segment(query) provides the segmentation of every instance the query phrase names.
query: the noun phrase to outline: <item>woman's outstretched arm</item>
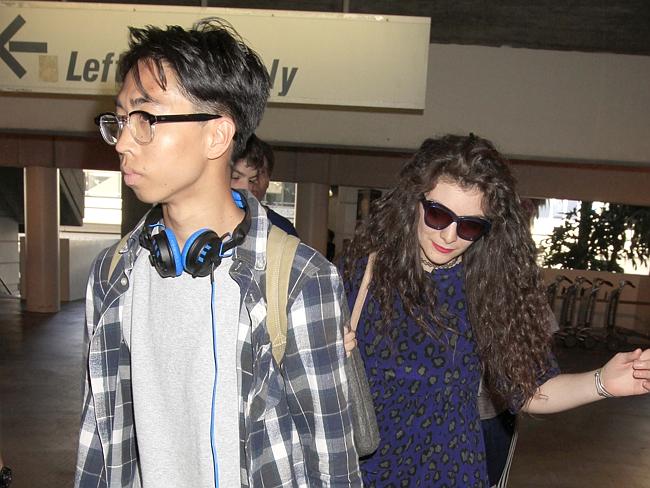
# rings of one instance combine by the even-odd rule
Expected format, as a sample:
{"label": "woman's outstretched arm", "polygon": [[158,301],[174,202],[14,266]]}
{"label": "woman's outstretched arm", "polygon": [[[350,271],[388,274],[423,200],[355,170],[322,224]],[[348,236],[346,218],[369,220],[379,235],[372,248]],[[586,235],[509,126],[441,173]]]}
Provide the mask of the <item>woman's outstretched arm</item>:
{"label": "woman's outstretched arm", "polygon": [[542,384],[536,394],[526,404],[522,410],[534,414],[543,414],[556,413],[606,398],[609,395],[616,397],[644,394],[650,392],[650,348],[644,351],[638,349],[634,351],[617,354],[600,369],[588,372],[575,374],[562,374],[551,379]]}

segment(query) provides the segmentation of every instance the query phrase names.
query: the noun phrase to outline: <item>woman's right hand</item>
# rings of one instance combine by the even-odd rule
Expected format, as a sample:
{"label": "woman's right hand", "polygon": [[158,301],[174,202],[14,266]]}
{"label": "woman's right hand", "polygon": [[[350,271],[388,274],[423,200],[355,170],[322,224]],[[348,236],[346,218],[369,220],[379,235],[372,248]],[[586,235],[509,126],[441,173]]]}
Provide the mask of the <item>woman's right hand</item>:
{"label": "woman's right hand", "polygon": [[601,368],[602,382],[605,389],[614,396],[624,396],[644,394],[648,393],[650,374],[649,367],[650,369],[650,348],[643,351],[640,348],[633,351],[617,354]]}
{"label": "woman's right hand", "polygon": [[355,331],[352,331],[348,323],[344,328],[344,346],[346,353],[347,357],[350,357],[352,350],[357,346],[356,335]]}
{"label": "woman's right hand", "polygon": [[643,387],[650,393],[650,349],[646,349],[637,360],[634,361],[633,366],[634,369],[633,376],[638,379],[644,379]]}

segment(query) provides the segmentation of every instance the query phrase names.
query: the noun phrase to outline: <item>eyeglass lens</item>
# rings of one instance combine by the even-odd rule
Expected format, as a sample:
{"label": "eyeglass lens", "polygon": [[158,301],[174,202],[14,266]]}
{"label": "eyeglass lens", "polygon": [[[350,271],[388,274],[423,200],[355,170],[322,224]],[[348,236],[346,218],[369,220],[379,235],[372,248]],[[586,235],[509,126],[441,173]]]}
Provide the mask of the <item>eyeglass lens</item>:
{"label": "eyeglass lens", "polygon": [[132,112],[129,116],[128,124],[134,138],[139,142],[145,144],[151,142],[153,135],[153,129],[148,118],[146,118],[141,112]]}
{"label": "eyeglass lens", "polygon": [[110,115],[102,115],[100,118],[100,130],[101,134],[104,139],[108,144],[115,145],[119,137],[120,131],[120,125],[116,116]]}
{"label": "eyeglass lens", "polygon": [[153,129],[148,118],[141,113],[137,112],[133,112],[128,116],[118,116],[110,114],[102,115],[100,119],[100,131],[104,139],[108,144],[115,145],[120,136],[125,124],[128,125],[131,134],[137,142],[144,144],[151,142],[153,135]]}
{"label": "eyeglass lens", "polygon": [[438,206],[429,204],[425,206],[425,222],[428,226],[437,230],[441,230],[446,228],[456,220],[457,224],[456,231],[459,237],[466,240],[473,241],[477,240],[487,232],[487,224],[477,219],[475,220],[461,217],[457,217],[448,210]]}

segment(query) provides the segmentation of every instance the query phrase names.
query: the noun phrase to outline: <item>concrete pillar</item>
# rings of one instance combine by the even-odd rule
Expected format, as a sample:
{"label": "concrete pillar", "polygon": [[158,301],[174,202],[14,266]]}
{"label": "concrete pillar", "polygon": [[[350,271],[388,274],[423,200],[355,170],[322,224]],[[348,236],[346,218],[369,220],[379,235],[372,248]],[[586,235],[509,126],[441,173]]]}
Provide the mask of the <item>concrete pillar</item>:
{"label": "concrete pillar", "polygon": [[298,183],[296,191],[296,206],[295,223],[296,229],[302,240],[309,245],[320,252],[325,255],[327,243],[327,234],[329,185],[316,183]]}
{"label": "concrete pillar", "polygon": [[60,258],[59,235],[59,171],[54,167],[25,167],[25,254],[26,310],[32,312],[40,312],[47,313],[60,311]]}

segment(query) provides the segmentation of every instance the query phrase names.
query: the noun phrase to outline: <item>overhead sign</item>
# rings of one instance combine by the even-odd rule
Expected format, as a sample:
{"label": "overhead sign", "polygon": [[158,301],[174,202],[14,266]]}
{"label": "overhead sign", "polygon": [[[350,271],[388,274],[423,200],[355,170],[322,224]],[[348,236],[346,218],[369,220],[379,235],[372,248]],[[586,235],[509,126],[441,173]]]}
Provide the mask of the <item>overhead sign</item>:
{"label": "overhead sign", "polygon": [[55,2],[9,2],[0,0],[0,91],[96,95],[113,95],[117,93],[116,65],[120,55],[127,47],[128,27],[179,25],[188,27],[201,18],[215,16],[229,21],[246,41],[264,60],[272,81],[271,102],[288,103],[409,109],[423,109],[425,104],[430,18],[413,17],[191,7]]}
{"label": "overhead sign", "polygon": [[22,78],[26,72],[22,65],[10,54],[11,52],[36,53],[47,53],[47,43],[40,42],[16,41],[11,40],[20,28],[25,24],[25,20],[18,14],[15,19],[0,33],[0,59],[2,59],[18,78]]}

